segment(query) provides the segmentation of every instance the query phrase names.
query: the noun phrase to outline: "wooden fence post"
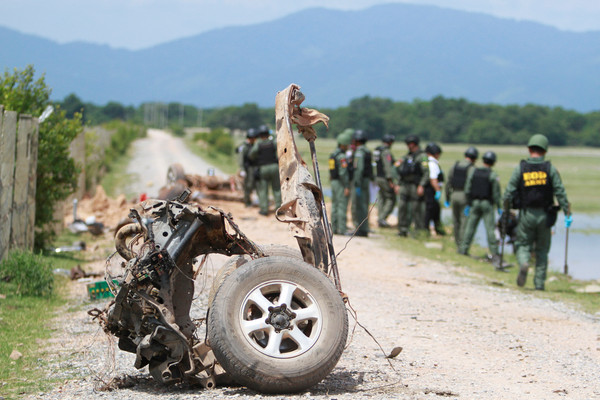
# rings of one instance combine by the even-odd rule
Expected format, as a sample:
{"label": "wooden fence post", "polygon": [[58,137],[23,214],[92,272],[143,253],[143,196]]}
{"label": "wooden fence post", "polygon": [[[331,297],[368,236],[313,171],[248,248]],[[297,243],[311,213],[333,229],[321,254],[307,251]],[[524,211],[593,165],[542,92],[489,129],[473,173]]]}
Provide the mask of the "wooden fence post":
{"label": "wooden fence post", "polygon": [[13,248],[27,248],[27,227],[28,221],[27,208],[29,181],[29,155],[28,153],[30,134],[32,127],[32,118],[28,115],[20,115],[18,120],[15,166],[13,200],[10,247]]}
{"label": "wooden fence post", "polygon": [[5,111],[0,105],[0,117],[1,121],[0,126],[0,260],[4,258],[7,254],[10,246],[10,236],[12,221],[12,207],[14,180],[15,162],[15,151],[17,116],[17,112]]}
{"label": "wooden fence post", "polygon": [[28,143],[28,155],[29,161],[28,180],[27,207],[26,244],[27,248],[33,250],[34,246],[35,228],[36,202],[37,167],[38,163],[39,124],[38,118],[33,118],[31,128],[29,132]]}

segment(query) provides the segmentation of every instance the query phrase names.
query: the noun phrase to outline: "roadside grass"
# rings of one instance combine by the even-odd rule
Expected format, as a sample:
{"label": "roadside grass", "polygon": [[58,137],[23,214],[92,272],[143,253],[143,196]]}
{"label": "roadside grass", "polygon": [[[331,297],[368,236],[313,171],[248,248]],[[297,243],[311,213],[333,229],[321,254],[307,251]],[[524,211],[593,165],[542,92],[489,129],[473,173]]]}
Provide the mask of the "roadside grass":
{"label": "roadside grass", "polygon": [[[533,268],[530,269],[525,287],[521,288],[516,285],[516,278],[518,274],[518,265],[512,251],[512,246],[505,246],[505,262],[514,265],[505,272],[497,271],[489,262],[485,261],[487,249],[473,243],[470,250],[471,256],[458,255],[454,241],[450,232],[446,236],[422,239],[410,237],[397,237],[395,229],[379,230],[389,247],[401,250],[412,255],[437,261],[455,267],[458,274],[468,276],[477,283],[501,287],[526,293],[534,296],[567,303],[575,306],[586,312],[594,314],[600,312],[600,297],[595,293],[581,293],[576,291],[591,283],[587,281],[576,280],[559,272],[550,270],[548,272],[545,291],[538,291],[533,288]],[[433,242],[442,248],[427,248],[425,243]]]}
{"label": "roadside grass", "polygon": [[[20,398],[25,394],[47,389],[53,382],[52,378],[48,376],[45,367],[43,342],[56,334],[50,326],[55,313],[58,309],[66,304],[65,288],[68,284],[68,277],[58,274],[54,274],[54,293],[48,297],[19,296],[12,293],[0,293],[7,297],[0,299],[0,396],[8,400]],[[77,264],[81,264],[84,260],[72,254],[56,254],[48,253],[40,256],[46,261],[50,263],[53,269],[61,269],[68,270]],[[15,361],[8,358],[14,349],[20,352],[23,356]]]}

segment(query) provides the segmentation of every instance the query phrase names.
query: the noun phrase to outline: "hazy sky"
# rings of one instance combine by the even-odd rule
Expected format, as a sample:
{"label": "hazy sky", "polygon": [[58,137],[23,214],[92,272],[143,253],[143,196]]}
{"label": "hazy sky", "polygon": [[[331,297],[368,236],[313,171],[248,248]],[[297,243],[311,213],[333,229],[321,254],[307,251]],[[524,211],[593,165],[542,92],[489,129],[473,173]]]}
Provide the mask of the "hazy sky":
{"label": "hazy sky", "polygon": [[308,0],[139,0],[0,0],[0,26],[17,30],[24,33],[34,34],[63,43],[74,41],[83,41],[108,45],[119,48],[138,49],[180,38],[189,36],[220,27],[252,24],[272,20],[306,8],[315,7],[350,10],[362,9],[377,4],[397,2],[434,5],[462,10],[481,12],[501,17],[539,22],[565,30],[579,31],[600,30],[600,0],[330,0],[326,1]]}

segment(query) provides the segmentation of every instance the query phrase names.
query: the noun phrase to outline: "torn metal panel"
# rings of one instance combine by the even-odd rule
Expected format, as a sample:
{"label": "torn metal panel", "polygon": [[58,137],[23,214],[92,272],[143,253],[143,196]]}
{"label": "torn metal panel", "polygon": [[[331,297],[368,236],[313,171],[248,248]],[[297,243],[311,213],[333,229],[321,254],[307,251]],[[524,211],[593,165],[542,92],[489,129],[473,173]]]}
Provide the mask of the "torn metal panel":
{"label": "torn metal panel", "polygon": [[292,234],[297,240],[305,261],[328,273],[328,258],[327,239],[321,216],[322,212],[321,202],[323,195],[309,171],[298,151],[293,135],[292,124],[296,124],[300,133],[309,141],[316,139],[316,133],[312,126],[317,123],[322,122],[327,126],[329,118],[318,111],[299,107],[304,98],[297,85],[293,84],[276,95],[276,121],[277,143],[282,199],[282,206],[276,211],[276,216],[279,221],[287,223]]}

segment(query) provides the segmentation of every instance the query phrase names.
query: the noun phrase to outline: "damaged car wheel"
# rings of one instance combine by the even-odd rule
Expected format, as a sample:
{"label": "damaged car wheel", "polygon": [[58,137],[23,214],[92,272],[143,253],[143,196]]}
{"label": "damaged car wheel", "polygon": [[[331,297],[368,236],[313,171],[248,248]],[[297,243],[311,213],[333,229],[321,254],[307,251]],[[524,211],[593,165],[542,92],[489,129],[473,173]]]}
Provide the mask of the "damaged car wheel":
{"label": "damaged car wheel", "polygon": [[[208,303],[209,307],[211,306],[215,295],[218,289],[226,278],[235,270],[252,259],[247,255],[233,256],[220,268],[212,282],[210,292],[209,291]],[[294,259],[303,260],[301,252],[297,249],[292,248],[288,246],[280,244],[268,244],[259,246],[265,255],[270,256],[278,256],[296,258]]]}
{"label": "damaged car wheel", "polygon": [[216,293],[209,315],[208,326],[209,343],[218,361],[235,381],[252,389],[266,393],[286,393],[304,390],[321,381],[334,367],[340,358],[346,342],[348,327],[347,314],[341,296],[332,283],[321,271],[300,260],[288,257],[273,256],[251,260],[232,272],[224,281]]}

